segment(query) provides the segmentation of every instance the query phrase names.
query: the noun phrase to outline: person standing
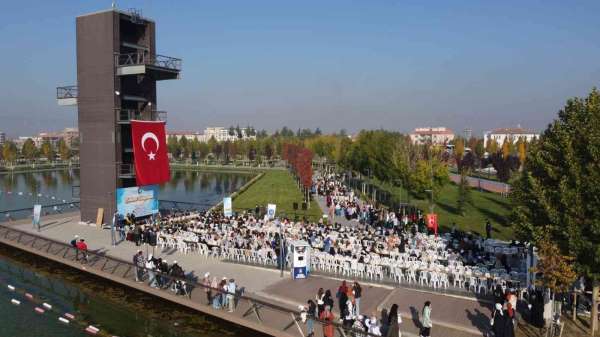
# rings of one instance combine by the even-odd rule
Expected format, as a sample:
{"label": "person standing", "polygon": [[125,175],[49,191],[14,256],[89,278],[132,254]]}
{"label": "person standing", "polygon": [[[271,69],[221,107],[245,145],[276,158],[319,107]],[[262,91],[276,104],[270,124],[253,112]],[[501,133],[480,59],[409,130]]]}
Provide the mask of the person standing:
{"label": "person standing", "polygon": [[79,259],[79,250],[77,249],[77,245],[79,236],[77,235],[75,235],[73,239],[70,241],[70,245],[75,249],[76,255],[76,259],[74,260],[78,261]]}
{"label": "person standing", "polygon": [[357,281],[355,281],[352,289],[354,297],[354,303],[355,301],[354,308],[355,312],[354,313],[355,317],[360,315],[360,302],[362,295],[362,289],[360,285]]}
{"label": "person standing", "polygon": [[323,288],[319,288],[315,298],[317,305],[317,311],[318,309],[317,316],[315,317],[320,317],[321,314],[324,310],[325,305],[324,303],[325,293]]}
{"label": "person standing", "polygon": [[220,309],[221,307],[221,302],[219,292],[219,285],[218,281],[216,277],[213,277],[213,278],[211,282],[211,287],[214,292],[215,290],[215,293],[212,299],[213,308],[216,309]]}
{"label": "person standing", "polygon": [[314,336],[314,319],[318,318],[317,313],[317,306],[314,301],[308,299],[307,303],[308,307],[307,314],[307,322],[306,320],[307,328],[307,336],[310,337]]}
{"label": "person standing", "polygon": [[324,337],[334,337],[334,327],[333,325],[334,315],[331,311],[331,307],[328,305],[326,305],[324,310],[321,314],[319,318],[320,320],[324,321],[323,326],[323,333]]}
{"label": "person standing", "polygon": [[154,288],[157,288],[157,283],[155,274],[154,270],[155,266],[154,264],[152,255],[149,255],[149,256],[146,262],[145,267],[147,270],[149,282],[149,285]]}
{"label": "person standing", "polygon": [[430,337],[431,333],[432,324],[431,317],[431,303],[430,301],[426,301],[422,310],[422,317],[421,326],[422,324],[420,335],[422,337]]}
{"label": "person standing", "polygon": [[211,301],[212,293],[210,276],[210,272],[206,272],[202,280],[202,284],[207,297],[207,301],[210,305]]}
{"label": "person standing", "polygon": [[401,317],[398,312],[398,305],[394,303],[390,309],[390,310],[388,318],[389,326],[387,333],[387,337],[401,337],[401,332],[399,326],[400,323],[402,322]]}
{"label": "person standing", "polygon": [[506,321],[505,323],[506,318],[503,311],[502,304],[496,302],[495,306],[493,314],[492,312],[492,317],[490,321],[491,326],[494,333],[494,337],[505,337]]}
{"label": "person standing", "polygon": [[143,254],[141,250],[138,250],[137,254],[133,256],[133,260],[135,271],[136,282],[142,282],[144,272],[143,272],[145,264]]}
{"label": "person standing", "polygon": [[492,225],[488,218],[487,220],[486,218],[486,227],[485,225],[486,235],[487,239],[491,239],[492,235]]}
{"label": "person standing", "polygon": [[227,287],[227,301],[229,309],[228,312],[232,313],[233,311],[234,313],[235,305],[235,296],[237,289],[234,278],[230,279],[228,284]]}

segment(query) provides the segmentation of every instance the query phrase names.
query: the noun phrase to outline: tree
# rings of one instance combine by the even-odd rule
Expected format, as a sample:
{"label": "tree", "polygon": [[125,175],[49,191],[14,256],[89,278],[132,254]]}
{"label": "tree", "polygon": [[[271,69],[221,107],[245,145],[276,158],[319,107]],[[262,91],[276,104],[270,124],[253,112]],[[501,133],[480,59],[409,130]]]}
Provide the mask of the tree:
{"label": "tree", "polygon": [[38,150],[34,142],[31,138],[28,138],[23,144],[22,148],[21,149],[21,153],[25,159],[32,160],[36,158]]}
{"label": "tree", "polygon": [[7,141],[3,144],[2,151],[2,155],[4,160],[10,163],[14,162],[16,160],[17,156],[17,148],[15,144],[11,141]]}
{"label": "tree", "polygon": [[191,148],[188,139],[184,136],[182,136],[179,140],[179,148],[181,152],[182,157],[185,159],[189,158],[191,153]]}
{"label": "tree", "polygon": [[58,152],[62,160],[69,160],[71,157],[71,150],[64,139],[61,138],[57,144]]}
{"label": "tree", "polygon": [[485,149],[488,154],[492,154],[497,152],[498,150],[498,144],[495,139],[489,138],[486,144],[486,148]]}
{"label": "tree", "polygon": [[510,145],[508,145],[512,142],[507,138],[505,138],[503,143],[502,146],[502,157],[503,159],[507,159],[510,155],[511,153],[510,149]]}
{"label": "tree", "polygon": [[204,142],[200,143],[199,142],[198,151],[198,159],[203,160],[205,159],[208,154],[209,153],[210,153],[208,144]]}
{"label": "tree", "polygon": [[42,154],[46,159],[50,161],[54,160],[55,156],[55,152],[53,147],[51,143],[48,141],[44,141],[41,146],[41,148],[40,150]]}
{"label": "tree", "polygon": [[568,100],[566,106],[558,114],[558,118],[551,123],[538,140],[531,144],[521,175],[513,184],[511,192],[513,211],[512,217],[521,240],[530,240],[538,244],[547,238],[556,243],[563,254],[573,256],[576,270],[593,281],[593,300],[591,317],[592,335],[597,329],[597,314],[600,270],[600,188],[600,94],[596,88],[585,98],[575,98]]}
{"label": "tree", "polygon": [[524,165],[526,157],[526,144],[525,140],[521,139],[517,142],[519,162],[522,168],[523,164]]}
{"label": "tree", "polygon": [[[536,279],[536,283],[540,286],[550,289],[552,294],[552,302],[556,293],[567,293],[578,276],[572,265],[573,257],[563,255],[557,245],[547,239],[539,242],[538,253],[539,258],[537,266],[533,271],[542,275]],[[554,305],[552,305],[552,311],[554,311]]]}
{"label": "tree", "polygon": [[467,170],[461,171],[460,180],[458,186],[458,190],[457,209],[460,214],[464,215],[465,207],[468,203],[471,203],[471,189],[468,181],[467,174]]}
{"label": "tree", "polygon": [[462,167],[461,163],[464,155],[465,153],[465,146],[464,142],[462,138],[459,138],[455,140],[454,145],[454,151],[453,151],[457,167],[460,173],[462,171]]}
{"label": "tree", "polygon": [[173,158],[177,159],[180,157],[181,151],[177,137],[173,135],[170,135],[167,140],[167,145],[169,153],[173,156]]}
{"label": "tree", "polygon": [[415,168],[411,175],[410,184],[411,192],[415,195],[422,197],[428,196],[426,190],[432,190],[434,195],[434,200],[439,195],[439,191],[443,188],[443,186],[449,182],[448,171],[446,166],[438,158],[430,160],[421,159],[417,161]]}

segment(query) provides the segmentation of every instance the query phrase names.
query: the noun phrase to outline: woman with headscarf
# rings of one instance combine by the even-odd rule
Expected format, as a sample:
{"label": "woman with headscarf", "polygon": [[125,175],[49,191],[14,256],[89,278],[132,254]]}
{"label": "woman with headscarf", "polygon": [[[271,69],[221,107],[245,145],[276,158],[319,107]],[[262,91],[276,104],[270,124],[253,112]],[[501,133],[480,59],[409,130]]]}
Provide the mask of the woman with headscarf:
{"label": "woman with headscarf", "polygon": [[420,335],[422,337],[429,337],[431,334],[432,323],[431,318],[431,303],[430,301],[426,301],[422,310],[422,315],[421,326],[422,324]]}
{"label": "woman with headscarf", "polygon": [[495,306],[490,323],[491,323],[492,329],[494,333],[495,337],[505,337],[506,322],[506,318],[502,309],[502,304],[496,302]]}
{"label": "woman with headscarf", "polygon": [[329,289],[325,291],[325,294],[323,298],[324,305],[330,307],[330,310],[333,310],[334,305],[334,301],[331,294],[331,292]]}
{"label": "woman with headscarf", "polygon": [[323,335],[326,337],[334,337],[334,327],[332,323],[334,319],[334,315],[331,311],[331,307],[328,305],[326,305],[324,310],[319,317],[320,321],[324,321],[323,326]]}

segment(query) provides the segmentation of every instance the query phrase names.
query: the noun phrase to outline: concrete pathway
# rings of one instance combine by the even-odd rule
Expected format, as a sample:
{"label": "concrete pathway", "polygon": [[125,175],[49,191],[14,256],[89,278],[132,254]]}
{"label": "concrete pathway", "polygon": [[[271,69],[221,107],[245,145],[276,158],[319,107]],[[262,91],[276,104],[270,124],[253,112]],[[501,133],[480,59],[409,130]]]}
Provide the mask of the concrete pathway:
{"label": "concrete pathway", "polygon": [[[400,312],[404,319],[401,329],[406,332],[404,336],[418,335],[418,314],[426,300],[432,301],[433,311],[432,316],[434,324],[433,336],[454,337],[468,337],[481,336],[489,320],[490,311],[487,304],[471,298],[452,296],[411,289],[397,288],[379,284],[372,284],[361,282],[364,290],[361,311],[366,314],[371,315],[381,308],[389,308],[394,302],[400,306]],[[188,272],[192,271],[200,278],[208,271],[212,276],[234,278],[239,285],[245,287],[247,293],[283,306],[296,309],[299,304],[305,304],[306,300],[314,298],[319,287],[331,290],[334,294],[341,281],[338,277],[314,276],[306,280],[291,281],[289,272],[285,272],[282,279],[279,271],[273,269],[232,263],[216,259],[202,257],[194,253],[183,254],[171,249],[162,250],[157,246],[154,251],[154,255],[166,259],[171,263],[175,260]],[[145,246],[136,247],[133,243],[125,241],[111,246],[110,231],[86,225],[79,225],[79,213],[49,216],[42,218],[42,230],[38,233],[32,226],[30,220],[8,223],[16,228],[67,243],[77,234],[87,242],[90,250],[102,252],[129,261],[138,249],[152,254],[152,248]]]}

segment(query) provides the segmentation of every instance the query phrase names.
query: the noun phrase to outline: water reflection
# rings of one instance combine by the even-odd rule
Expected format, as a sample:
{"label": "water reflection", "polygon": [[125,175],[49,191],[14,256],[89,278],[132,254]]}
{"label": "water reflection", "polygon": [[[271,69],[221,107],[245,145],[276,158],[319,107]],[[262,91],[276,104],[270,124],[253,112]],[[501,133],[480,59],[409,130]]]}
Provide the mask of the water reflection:
{"label": "water reflection", "polygon": [[[2,193],[0,197],[0,211],[28,208],[32,207],[36,203],[47,205],[74,201],[72,186],[79,186],[79,170],[64,170],[37,172],[0,174],[0,181]],[[198,208],[207,208],[219,202],[223,197],[232,193],[237,190],[252,178],[252,174],[220,172],[186,171],[174,170],[168,183],[161,185],[159,191],[159,199],[166,200],[187,202],[198,204]],[[10,194],[6,193],[8,191],[15,192]]]}

